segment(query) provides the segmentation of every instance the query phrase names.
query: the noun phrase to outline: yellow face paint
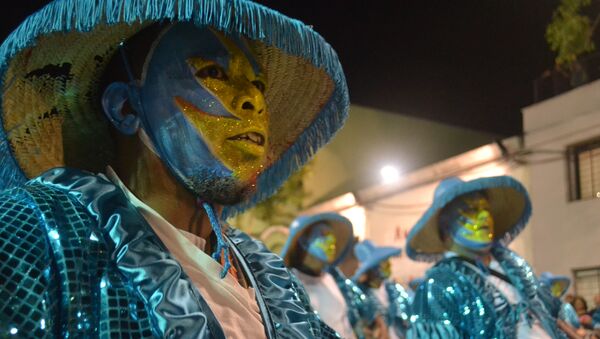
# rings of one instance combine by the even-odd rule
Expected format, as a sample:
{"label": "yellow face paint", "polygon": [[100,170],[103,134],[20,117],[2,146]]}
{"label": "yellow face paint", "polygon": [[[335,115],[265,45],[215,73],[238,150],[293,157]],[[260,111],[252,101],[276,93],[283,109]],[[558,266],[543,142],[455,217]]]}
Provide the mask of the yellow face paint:
{"label": "yellow face paint", "polygon": [[379,270],[380,272],[381,278],[386,279],[390,277],[391,275],[391,262],[388,260],[384,260],[386,261],[381,262],[379,266]]}
{"label": "yellow face paint", "polygon": [[558,298],[560,298],[562,295],[565,288],[565,287],[562,282],[554,282],[551,287],[551,291],[552,295]]}
{"label": "yellow face paint", "polygon": [[492,241],[494,236],[494,221],[490,211],[489,213],[490,207],[488,200],[482,197],[478,197],[474,198],[464,198],[463,201],[468,207],[459,212],[463,219],[459,220],[460,226],[469,231],[462,234],[468,240],[480,243],[488,243]]}
{"label": "yellow face paint", "polygon": [[322,251],[325,255],[328,263],[332,263],[335,258],[337,245],[337,239],[331,232],[325,235],[316,239],[313,246],[318,249]]}
{"label": "yellow face paint", "polygon": [[228,38],[219,33],[215,33],[221,42],[227,49],[229,53],[229,63],[226,70],[215,61],[196,57],[187,60],[198,82],[220,101],[220,102],[234,117],[215,116],[203,111],[180,97],[175,97],[174,102],[190,122],[199,132],[214,156],[233,172],[234,176],[243,181],[250,181],[255,179],[262,170],[266,161],[269,138],[268,132],[269,118],[264,96],[265,82],[260,74],[256,74],[249,60],[240,48]]}

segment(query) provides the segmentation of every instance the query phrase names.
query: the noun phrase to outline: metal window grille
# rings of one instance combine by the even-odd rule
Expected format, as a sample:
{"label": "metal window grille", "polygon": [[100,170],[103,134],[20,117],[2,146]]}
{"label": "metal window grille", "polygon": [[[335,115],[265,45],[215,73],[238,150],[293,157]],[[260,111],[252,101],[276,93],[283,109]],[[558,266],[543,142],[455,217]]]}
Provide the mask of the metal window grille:
{"label": "metal window grille", "polygon": [[586,300],[589,309],[594,307],[593,302],[594,296],[600,294],[600,267],[594,267],[592,268],[578,269],[572,270],[575,278],[574,286],[576,295],[582,296]]}
{"label": "metal window grille", "polygon": [[569,148],[570,159],[571,185],[571,200],[600,199],[600,139],[575,146]]}

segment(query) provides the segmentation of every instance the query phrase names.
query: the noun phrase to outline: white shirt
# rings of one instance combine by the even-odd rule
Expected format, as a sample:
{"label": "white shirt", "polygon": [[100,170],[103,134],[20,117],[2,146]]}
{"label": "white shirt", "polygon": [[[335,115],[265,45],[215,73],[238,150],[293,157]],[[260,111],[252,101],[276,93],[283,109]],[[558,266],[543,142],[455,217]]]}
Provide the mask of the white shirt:
{"label": "white shirt", "polygon": [[339,333],[344,338],[355,338],[353,330],[348,318],[348,310],[345,300],[334,279],[329,273],[325,273],[317,277],[305,274],[292,267],[292,273],[296,275],[303,284],[309,296],[313,308],[324,322]]}
{"label": "white shirt", "polygon": [[220,324],[226,337],[235,339],[256,338],[266,338],[264,326],[253,288],[243,288],[232,274],[227,274],[225,278],[220,278],[222,266],[203,251],[205,244],[204,239],[176,228],[151,208],[135,197],[120,180],[112,168],[107,168],[107,175],[111,181],[122,189],[131,203],[135,206],[183,269],[186,274],[205,300]]}

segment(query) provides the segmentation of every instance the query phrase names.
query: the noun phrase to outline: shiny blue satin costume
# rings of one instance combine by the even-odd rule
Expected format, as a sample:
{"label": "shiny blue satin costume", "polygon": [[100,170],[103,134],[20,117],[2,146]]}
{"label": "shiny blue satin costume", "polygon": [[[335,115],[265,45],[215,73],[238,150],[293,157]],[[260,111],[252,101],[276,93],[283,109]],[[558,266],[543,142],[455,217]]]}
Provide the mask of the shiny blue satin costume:
{"label": "shiny blue satin costume", "polygon": [[[224,333],[209,306],[178,263],[122,191],[103,176],[75,170],[58,168],[49,171],[25,184],[3,192],[0,197],[0,275],[2,279],[0,286],[0,336],[61,337],[139,338],[144,337],[171,338],[225,338]],[[320,321],[310,308],[308,299],[303,288],[284,266],[281,259],[267,250],[263,244],[230,227],[225,235],[238,262],[256,291],[256,298],[268,338],[318,338],[337,337],[336,333]]]}
{"label": "shiny blue satin costume", "polygon": [[552,305],[548,303],[537,279],[528,263],[512,251],[498,244],[492,248],[492,254],[499,263],[512,284],[520,294],[521,302],[512,306],[495,286],[486,281],[486,274],[479,265],[474,265],[466,261],[453,257],[443,259],[428,271],[424,281],[418,288],[412,305],[411,324],[407,337],[412,338],[517,338],[517,324],[523,314],[531,325],[534,317],[538,319],[544,330],[553,338],[565,338],[564,334],[556,326],[556,315],[551,314]]}

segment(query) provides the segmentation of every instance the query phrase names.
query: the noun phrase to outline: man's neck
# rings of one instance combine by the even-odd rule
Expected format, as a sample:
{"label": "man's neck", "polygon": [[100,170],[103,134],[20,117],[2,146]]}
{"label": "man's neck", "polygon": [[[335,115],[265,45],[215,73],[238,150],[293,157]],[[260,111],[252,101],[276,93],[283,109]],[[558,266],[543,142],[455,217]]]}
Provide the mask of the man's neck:
{"label": "man's neck", "polygon": [[460,246],[455,243],[454,242],[451,246],[450,250],[460,256],[477,261],[481,262],[487,266],[490,264],[492,257],[489,250],[485,251],[476,251]]}
{"label": "man's neck", "polygon": [[[210,222],[206,213],[202,207],[198,205],[197,200],[186,188],[182,186],[158,157],[135,136],[121,142],[117,165],[115,170],[127,188],[138,198],[157,212],[170,223],[176,227],[196,235],[206,240],[208,245],[212,229]],[[221,211],[221,206],[213,206],[218,216]]]}

